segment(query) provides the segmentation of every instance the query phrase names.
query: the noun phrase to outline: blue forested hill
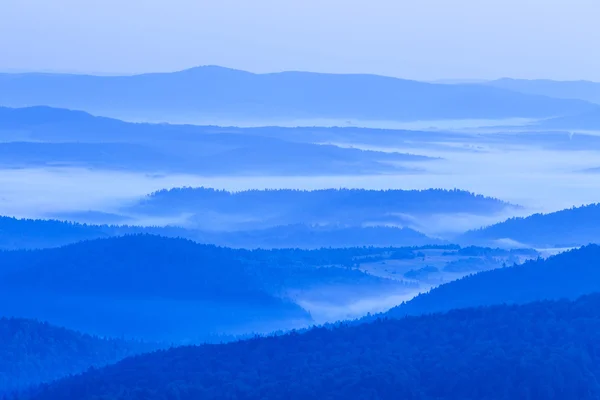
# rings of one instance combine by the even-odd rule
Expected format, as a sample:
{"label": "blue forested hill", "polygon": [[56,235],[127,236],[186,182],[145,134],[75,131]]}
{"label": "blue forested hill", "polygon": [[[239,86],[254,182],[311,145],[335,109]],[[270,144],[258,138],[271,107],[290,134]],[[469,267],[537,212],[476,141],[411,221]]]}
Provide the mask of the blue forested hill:
{"label": "blue forested hill", "polygon": [[198,244],[188,240],[145,235],[135,235],[86,241],[53,249],[8,251],[0,251],[0,315],[21,316],[41,319],[87,332],[105,335],[121,335],[176,342],[205,340],[217,334],[231,334],[273,330],[303,326],[311,322],[311,316],[291,299],[287,294],[318,286],[325,290],[329,287],[340,287],[365,293],[387,293],[405,288],[405,283],[377,277],[350,268],[355,256],[369,255],[372,249],[326,249],[310,252],[298,250],[248,251]]}
{"label": "blue forested hill", "polygon": [[113,363],[121,359],[134,354],[155,349],[156,345],[112,339],[104,339],[87,335],[33,320],[0,318],[0,395],[19,389],[82,372],[93,366],[97,367]]}
{"label": "blue forested hill", "polygon": [[[290,189],[252,190],[236,192],[201,187],[197,188],[183,187],[154,192],[140,202],[140,206],[151,208],[169,205],[178,209],[207,206],[224,210],[232,210],[241,207],[250,209],[277,205],[284,206],[308,207],[325,206],[329,204],[331,208],[339,206],[361,208],[367,210],[394,206],[403,211],[441,212],[478,211],[498,211],[511,204],[494,198],[488,197],[461,190],[428,189],[424,190],[401,190],[397,189],[381,190],[347,189],[294,190]],[[327,209],[320,212],[324,214],[332,210]]]}
{"label": "blue forested hill", "polygon": [[[357,227],[331,226],[327,227],[296,224],[260,229],[233,231],[218,231],[190,229],[175,226],[157,227],[149,227],[130,225],[109,225],[83,224],[64,221],[35,219],[19,219],[7,217],[0,217],[0,249],[9,250],[51,248],[86,240],[144,233],[175,238],[185,238],[197,242],[237,248],[292,248],[315,249],[327,247],[361,247],[365,246],[390,247],[418,246],[442,244],[442,240],[429,237],[412,229],[380,226],[366,227]],[[71,218],[114,221],[127,220],[125,216],[90,212],[65,215]]]}
{"label": "blue forested hill", "polygon": [[305,333],[255,339],[228,344],[178,348],[130,358],[111,366],[63,380],[22,397],[26,399],[52,400],[65,398],[90,399],[220,399],[299,399],[316,398],[339,399],[497,400],[530,399],[560,400],[569,399],[597,399],[600,395],[600,296],[596,294],[573,301],[537,302],[524,305],[507,305],[452,311],[448,313],[394,320],[382,320],[353,327],[343,326],[332,329],[314,329]]}
{"label": "blue forested hill", "polygon": [[523,218],[512,218],[497,224],[477,230],[467,232],[458,239],[459,241],[475,243],[490,243],[503,239],[509,239],[529,246],[548,247],[568,247],[600,242],[600,204],[592,204],[578,207],[547,214],[536,214]]}
{"label": "blue forested hill", "polygon": [[[220,221],[233,227],[243,227],[247,229],[269,226],[296,224],[363,226],[383,225],[410,226],[419,216],[435,214],[456,213],[483,215],[492,215],[516,207],[498,199],[483,196],[460,190],[431,189],[427,190],[374,190],[352,189],[294,190],[253,190],[233,192],[200,187],[201,188],[178,188],[159,191],[151,194],[127,210],[138,214],[157,215],[189,213],[195,215],[190,218],[189,223],[202,226]],[[262,216],[257,221],[256,215]]]}
{"label": "blue forested hill", "polygon": [[568,251],[549,258],[525,262],[521,265],[480,272],[440,286],[388,311],[384,316],[397,317],[447,311],[452,309],[509,303],[523,303],[548,299],[575,298],[579,296],[600,291],[600,245],[590,245],[579,249]]}

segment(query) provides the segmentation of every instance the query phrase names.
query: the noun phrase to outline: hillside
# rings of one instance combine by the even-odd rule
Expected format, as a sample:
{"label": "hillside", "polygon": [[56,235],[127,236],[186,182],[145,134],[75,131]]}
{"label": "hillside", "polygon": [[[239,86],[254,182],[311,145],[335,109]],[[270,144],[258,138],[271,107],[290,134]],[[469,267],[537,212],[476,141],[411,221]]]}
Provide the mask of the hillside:
{"label": "hillside", "polygon": [[293,303],[278,298],[268,293],[264,283],[228,249],[199,245],[182,239],[169,239],[151,236],[129,236],[82,242],[59,248],[42,250],[1,252],[0,314],[43,319],[59,325],[99,335],[120,336],[170,341],[204,340],[217,333],[230,334],[274,326],[310,321],[308,313]]}
{"label": "hillside", "polygon": [[416,168],[403,164],[430,160],[434,158],[410,154],[370,151],[309,143],[292,142],[273,137],[261,137],[260,132],[239,134],[222,128],[181,125],[129,123],[113,119],[93,116],[84,112],[38,106],[18,109],[0,107],[0,168],[10,168],[71,166],[101,169],[153,172],[197,173],[207,176],[216,175],[260,175],[367,174],[377,174],[385,172],[405,172]]}
{"label": "hillside", "polygon": [[83,110],[96,114],[132,120],[206,122],[216,124],[215,119],[225,121],[244,120],[259,121],[322,118],[378,120],[417,120],[528,117],[547,117],[577,113],[589,108],[591,104],[580,100],[565,100],[524,94],[483,85],[461,84],[453,85],[435,84],[371,75],[353,75],[292,72],[258,74],[212,66],[205,66],[172,73],[160,73],[115,77],[61,74],[0,74],[0,105],[18,107],[40,105]]}
{"label": "hillside", "polygon": [[301,399],[316,398],[339,399],[437,399],[441,400],[510,399],[594,399],[600,396],[600,328],[600,296],[596,294],[573,301],[541,302],[524,305],[457,310],[444,314],[374,322],[353,327],[343,326],[332,329],[314,329],[305,333],[255,339],[222,345],[177,348],[127,359],[112,366],[60,381],[24,398],[36,400],[74,398],[81,400],[104,398],[127,400],[143,398],[147,400],[175,398],[180,399]]}
{"label": "hillside", "polygon": [[546,259],[528,261],[521,265],[480,272],[437,287],[426,293],[421,294],[409,301],[389,310],[384,316],[398,318],[407,315],[416,315],[447,311],[453,309],[511,303],[523,303],[541,300],[566,298],[573,299],[583,295],[600,291],[600,245],[590,245],[580,249],[568,251]]}
{"label": "hillside", "polygon": [[458,239],[459,242],[469,243],[488,244],[507,239],[529,246],[538,247],[571,247],[600,242],[600,204],[592,204],[547,214],[536,214],[523,218],[512,218],[500,223],[477,230],[467,232]]}
{"label": "hillside", "polygon": [[531,80],[503,78],[503,79],[485,82],[484,85],[510,90],[526,94],[535,95],[541,95],[555,98],[568,99],[578,99],[600,104],[600,83],[589,81],[559,81],[539,79]]}
{"label": "hillside", "polygon": [[0,218],[0,249],[5,250],[30,249],[62,246],[79,241],[113,236],[112,231],[106,227],[80,224],[54,220],[30,219],[20,219],[2,216]]}
{"label": "hillside", "polygon": [[212,243],[224,246],[246,248],[291,248],[314,249],[329,247],[357,247],[364,246],[387,247],[420,246],[446,243],[439,239],[429,237],[410,228],[402,228],[381,226],[365,227],[353,227],[333,226],[325,227],[294,224],[261,229],[224,232],[198,232],[193,239],[205,243]]}
{"label": "hillside", "polygon": [[0,318],[0,395],[19,389],[86,371],[91,367],[98,367],[113,363],[134,354],[155,349],[155,345],[111,339],[103,339],[86,335],[33,320]]}
{"label": "hillside", "polygon": [[[294,248],[313,249],[325,247],[356,247],[367,246],[388,247],[419,246],[443,243],[439,239],[431,238],[412,229],[379,226],[373,227],[347,227],[335,226],[329,227],[311,226],[299,224],[280,226],[264,229],[233,231],[204,231],[173,226],[159,227],[150,227],[127,225],[109,225],[85,224],[54,220],[30,219],[19,219],[0,216],[0,250],[36,249],[56,247],[85,240],[143,233],[175,238],[184,238],[200,243],[239,248]],[[90,219],[103,221],[112,219],[127,220],[127,217],[90,213],[73,213],[65,216],[86,221]]]}
{"label": "hillside", "polygon": [[253,190],[237,192],[231,192],[200,187],[201,188],[178,188],[154,192],[123,212],[141,215],[189,215],[188,226],[209,230],[218,225],[221,230],[246,230],[293,224],[344,226],[404,226],[419,230],[418,216],[422,215],[458,213],[480,215],[492,215],[516,207],[497,199],[478,195],[466,191],[433,189],[423,190],[373,190],[355,189],[293,190]]}
{"label": "hillside", "polygon": [[[135,337],[176,342],[210,340],[217,334],[230,335],[253,332],[262,332],[308,325],[312,320],[310,314],[295,303],[306,295],[314,298],[316,294],[331,291],[353,293],[352,301],[365,297],[401,292],[407,288],[405,283],[376,277],[344,266],[352,263],[352,252],[361,252],[359,248],[340,258],[335,251],[323,250],[322,263],[309,262],[312,253],[300,252],[295,256],[293,250],[263,251],[236,250],[199,244],[186,240],[144,235],[137,235],[87,241],[52,249],[8,251],[0,252],[0,315],[36,318],[86,332],[102,335]],[[339,302],[349,300],[340,295]]]}

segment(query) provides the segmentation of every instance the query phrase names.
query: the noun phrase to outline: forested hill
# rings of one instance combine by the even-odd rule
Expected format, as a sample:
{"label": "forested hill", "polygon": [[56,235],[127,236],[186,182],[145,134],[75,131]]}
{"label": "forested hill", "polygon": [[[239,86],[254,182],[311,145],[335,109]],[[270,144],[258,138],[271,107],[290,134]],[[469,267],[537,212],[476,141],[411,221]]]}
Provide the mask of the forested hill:
{"label": "forested hill", "polygon": [[[178,188],[159,191],[151,194],[132,207],[129,211],[139,214],[165,214],[186,213],[195,214],[197,218],[192,217],[190,222],[215,221],[232,224],[236,220],[245,221],[249,220],[254,221],[254,225],[268,226],[294,224],[337,224],[359,226],[364,224],[375,225],[393,225],[406,226],[412,224],[414,215],[424,215],[454,213],[463,213],[481,215],[494,214],[514,207],[506,202],[460,190],[429,189],[425,190],[375,190],[353,189],[295,190],[253,190],[233,192],[200,187],[201,188]],[[260,222],[250,216],[261,215]],[[252,226],[248,221],[244,226]]]}
{"label": "forested hill", "polygon": [[181,399],[327,399],[502,400],[526,399],[563,400],[567,399],[590,400],[600,398],[600,295],[596,294],[573,301],[541,302],[519,305],[457,310],[448,313],[394,320],[382,320],[353,327],[343,326],[332,329],[314,329],[306,333],[254,339],[230,344],[178,348],[130,358],[111,366],[60,381],[22,399],[51,400],[73,398],[80,400],[103,399]]}
{"label": "forested hill", "polygon": [[214,246],[202,245],[183,239],[171,239],[148,235],[133,235],[120,237],[82,242],[58,248],[33,251],[0,251],[2,286],[27,287],[70,292],[77,291],[87,294],[141,295],[146,296],[155,295],[182,298],[221,298],[240,297],[249,302],[251,298],[259,301],[268,300],[259,282],[251,276],[251,272],[236,256],[235,251]]}
{"label": "forested hill", "polygon": [[28,251],[0,251],[0,315],[21,316],[41,319],[82,331],[102,335],[134,337],[150,340],[195,343],[206,340],[213,340],[215,335],[232,335],[253,332],[266,332],[306,325],[312,322],[312,316],[296,303],[296,296],[316,287],[325,292],[333,288],[356,294],[359,290],[363,295],[391,293],[407,288],[404,282],[377,277],[349,267],[355,264],[354,258],[371,255],[375,249],[363,248],[346,249],[251,251],[197,244],[189,240],[164,238],[150,235],[135,235],[82,242],[58,248]]}
{"label": "forested hill", "polygon": [[543,260],[528,261],[521,265],[480,272],[440,286],[388,311],[384,316],[397,317],[447,311],[451,309],[508,303],[523,303],[547,299],[575,298],[582,295],[600,291],[600,245],[590,245],[579,249],[568,251]]}
{"label": "forested hill", "polygon": [[[264,250],[241,250],[194,243],[188,240],[142,234],[86,241],[52,249],[36,250],[0,251],[0,286],[13,288],[22,287],[90,294],[103,294],[137,296],[157,296],[186,299],[239,299],[271,302],[267,293],[277,292],[285,282],[291,279],[302,270],[311,271],[316,281],[320,273],[318,267],[325,266],[346,276],[365,275],[374,282],[380,279],[344,267],[353,265],[356,257],[367,256],[396,251],[405,254],[412,255],[411,248],[352,248],[305,251],[296,249]],[[290,276],[278,281],[275,276],[282,274]]]}
{"label": "forested hill", "polygon": [[[357,247],[368,246],[387,247],[392,246],[397,247],[427,245],[443,243],[438,239],[434,239],[412,229],[382,226],[364,227],[353,227],[333,226],[325,227],[300,224],[277,226],[271,228],[236,231],[215,231],[183,228],[175,226],[155,227],[128,225],[105,225],[83,224],[65,221],[36,219],[19,219],[7,217],[0,217],[0,249],[9,250],[50,248],[74,243],[79,241],[143,233],[175,238],[185,238],[197,242],[237,248],[302,248],[313,249],[325,247]],[[112,217],[100,215],[100,219]]]}
{"label": "forested hill", "polygon": [[129,342],[113,339],[102,339],[33,320],[0,318],[0,394],[23,388],[43,382],[49,382],[73,374],[82,372],[93,366],[97,367],[113,363],[125,357],[141,352],[156,349],[155,345],[138,342]]}
{"label": "forested hill", "polygon": [[73,223],[63,221],[35,219],[19,219],[10,217],[0,216],[0,249],[8,250],[28,248],[29,249],[61,246],[79,241],[107,237],[115,235],[110,227]]}
{"label": "forested hill", "polygon": [[543,247],[547,246],[568,247],[600,242],[600,204],[592,204],[585,206],[563,210],[547,214],[535,214],[525,218],[512,218],[500,223],[484,228],[467,232],[461,237],[459,241],[474,243],[488,243],[502,239],[509,239],[526,245]]}
{"label": "forested hill", "polygon": [[279,282],[266,282],[259,272],[265,270],[238,259],[235,252],[229,249],[201,245],[182,239],[171,239],[147,235],[138,235],[81,242],[59,248],[29,251],[0,251],[0,315],[19,316],[42,319],[63,326],[98,335],[121,336],[160,341],[204,341],[217,334],[233,334],[269,328],[269,323],[283,329],[286,320],[308,323],[311,319],[307,312],[292,302],[281,299],[273,294]]}

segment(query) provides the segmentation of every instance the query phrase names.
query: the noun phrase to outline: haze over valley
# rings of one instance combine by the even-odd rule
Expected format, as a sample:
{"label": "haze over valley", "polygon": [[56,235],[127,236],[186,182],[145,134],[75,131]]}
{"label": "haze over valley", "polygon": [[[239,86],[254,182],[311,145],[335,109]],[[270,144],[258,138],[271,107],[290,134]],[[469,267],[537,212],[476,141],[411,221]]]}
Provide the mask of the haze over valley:
{"label": "haze over valley", "polygon": [[[600,244],[600,82],[581,80],[489,76],[419,78],[351,71],[340,66],[332,73],[292,69],[237,69],[211,64],[123,74],[46,72],[44,68],[14,68],[1,63],[0,84],[0,398],[20,400],[69,399],[355,399],[596,399],[600,393],[599,342]],[[113,62],[135,64],[141,48],[131,48],[131,58]],[[438,68],[461,61],[459,52]],[[398,50],[409,67],[410,52]],[[146,4],[147,22],[156,4]],[[216,34],[215,45],[229,40]]]}

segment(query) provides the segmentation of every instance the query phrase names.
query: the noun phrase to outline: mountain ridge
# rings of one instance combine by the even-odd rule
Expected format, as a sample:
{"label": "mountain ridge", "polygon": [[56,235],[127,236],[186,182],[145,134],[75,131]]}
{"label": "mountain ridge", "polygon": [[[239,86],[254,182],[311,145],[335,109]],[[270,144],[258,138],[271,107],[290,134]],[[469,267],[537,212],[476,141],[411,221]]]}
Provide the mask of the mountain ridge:
{"label": "mountain ridge", "polygon": [[145,74],[119,77],[105,76],[46,74],[0,74],[0,105],[17,106],[47,105],[57,107],[82,109],[95,114],[116,117],[128,115],[134,118],[172,120],[200,117],[244,119],[251,118],[357,118],[369,120],[418,120],[483,118],[496,119],[518,117],[546,117],[576,114],[593,107],[592,103],[579,100],[554,99],[546,96],[529,95],[490,86],[471,84],[435,84],[367,74],[330,74],[299,72],[282,72],[266,74],[256,74],[214,66],[194,68],[172,73]]}

